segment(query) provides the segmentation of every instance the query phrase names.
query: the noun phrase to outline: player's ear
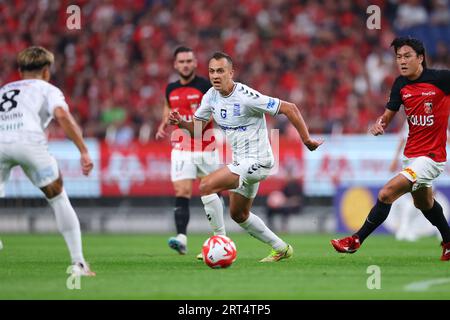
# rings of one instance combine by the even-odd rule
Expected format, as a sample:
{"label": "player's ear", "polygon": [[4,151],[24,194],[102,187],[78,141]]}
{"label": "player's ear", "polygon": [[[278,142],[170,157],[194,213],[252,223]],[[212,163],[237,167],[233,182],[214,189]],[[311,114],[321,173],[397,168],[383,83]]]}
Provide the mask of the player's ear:
{"label": "player's ear", "polygon": [[418,54],[418,58],[420,62],[421,65],[424,59],[424,56],[420,54],[419,56]]}

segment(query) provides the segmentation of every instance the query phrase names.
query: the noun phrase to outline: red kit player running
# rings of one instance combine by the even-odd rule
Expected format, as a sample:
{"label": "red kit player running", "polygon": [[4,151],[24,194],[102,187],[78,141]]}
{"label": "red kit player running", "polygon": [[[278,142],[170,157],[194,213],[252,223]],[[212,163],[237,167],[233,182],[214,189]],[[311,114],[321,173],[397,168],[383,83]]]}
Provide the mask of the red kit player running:
{"label": "red kit player running", "polygon": [[401,75],[394,82],[385,112],[369,130],[374,136],[382,134],[402,105],[406,114],[409,127],[409,133],[404,152],[403,170],[386,184],[379,192],[377,202],[370,212],[361,229],[351,236],[341,239],[330,240],[337,252],[348,253],[355,253],[366,238],[387,218],[393,202],[405,193],[411,192],[416,207],[421,210],[424,215],[439,231],[443,240],[441,244],[443,248],[441,260],[446,261],[450,260],[450,229],[440,204],[434,199],[432,189],[432,181],[438,177],[443,171],[446,163],[447,126],[449,114],[450,70],[435,70],[426,68],[425,50],[422,42],[416,39],[408,38],[397,38],[392,43],[396,56],[396,62]]}

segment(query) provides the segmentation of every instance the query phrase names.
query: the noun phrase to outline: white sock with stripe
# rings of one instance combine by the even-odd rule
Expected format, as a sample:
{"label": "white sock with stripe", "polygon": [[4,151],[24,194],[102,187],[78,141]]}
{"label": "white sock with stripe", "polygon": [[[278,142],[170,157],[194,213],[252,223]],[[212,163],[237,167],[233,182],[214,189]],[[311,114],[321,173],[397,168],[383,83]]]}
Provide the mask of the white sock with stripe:
{"label": "white sock with stripe", "polygon": [[201,197],[208,220],[215,235],[226,235],[224,220],[223,213],[223,204],[218,195],[216,193],[208,195]]}

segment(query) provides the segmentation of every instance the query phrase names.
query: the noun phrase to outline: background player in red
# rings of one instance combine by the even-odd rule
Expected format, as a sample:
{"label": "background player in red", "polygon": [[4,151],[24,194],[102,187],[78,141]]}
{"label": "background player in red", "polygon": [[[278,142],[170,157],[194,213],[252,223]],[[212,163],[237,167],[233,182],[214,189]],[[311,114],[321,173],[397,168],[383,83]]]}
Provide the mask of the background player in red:
{"label": "background player in red", "polygon": [[440,204],[434,199],[432,189],[432,181],[438,177],[443,171],[446,163],[446,152],[447,130],[450,103],[448,95],[450,91],[450,70],[442,70],[426,69],[425,50],[422,41],[411,38],[396,38],[391,44],[394,48],[400,75],[394,82],[385,112],[369,130],[374,136],[382,134],[402,105],[406,114],[409,127],[409,133],[404,152],[403,169],[400,173],[383,186],[378,195],[377,203],[372,209],[360,230],[350,237],[332,240],[331,243],[338,252],[347,253],[354,253],[368,236],[388,217],[392,203],[405,193],[411,192],[416,207],[421,210],[424,215],[439,231],[443,240],[441,244],[443,248],[441,260],[446,261],[450,260],[450,229]]}
{"label": "background player in red", "polygon": [[[215,136],[197,140],[191,139],[190,135],[178,128],[172,135],[171,176],[176,196],[174,213],[177,236],[169,238],[169,246],[181,254],[187,254],[187,228],[190,216],[189,204],[192,193],[193,181],[198,178],[205,176],[219,168],[219,157],[218,152],[214,147]],[[210,81],[202,77],[197,76],[195,72],[197,65],[197,61],[191,48],[181,46],[174,51],[174,69],[179,73],[179,80],[168,84],[166,88],[166,99],[164,107],[163,119],[156,133],[156,140],[167,136],[166,128],[167,128],[170,111],[177,111],[185,121],[192,121],[193,115],[199,106],[204,93],[211,87]],[[225,230],[223,218],[223,204],[216,193],[207,198],[202,198],[206,213],[215,235],[225,235]],[[212,123],[208,123],[204,130],[212,129]]]}

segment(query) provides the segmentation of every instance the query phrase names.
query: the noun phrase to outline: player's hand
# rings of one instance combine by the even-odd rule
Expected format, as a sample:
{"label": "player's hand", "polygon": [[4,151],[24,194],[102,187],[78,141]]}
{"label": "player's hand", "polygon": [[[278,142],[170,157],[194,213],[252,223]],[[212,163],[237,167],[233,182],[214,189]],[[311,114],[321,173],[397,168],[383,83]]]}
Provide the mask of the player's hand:
{"label": "player's hand", "polygon": [[384,134],[384,129],[386,125],[385,124],[381,118],[379,119],[378,119],[376,123],[369,128],[369,132],[373,135],[376,136]]}
{"label": "player's hand", "polygon": [[158,128],[157,132],[155,136],[156,140],[164,138],[167,136],[167,132],[165,131],[167,124],[167,122],[162,122]]}
{"label": "player's hand", "polygon": [[181,122],[181,117],[178,111],[172,111],[169,115],[169,116],[168,120],[171,125],[179,125]]}
{"label": "player's hand", "polygon": [[80,161],[83,174],[83,175],[88,176],[94,166],[91,158],[90,157],[89,153],[85,152],[87,153],[81,153]]}
{"label": "player's hand", "polygon": [[312,151],[316,150],[319,146],[323,144],[324,140],[322,139],[314,139],[308,138],[307,140],[303,142],[306,147],[311,151]]}

